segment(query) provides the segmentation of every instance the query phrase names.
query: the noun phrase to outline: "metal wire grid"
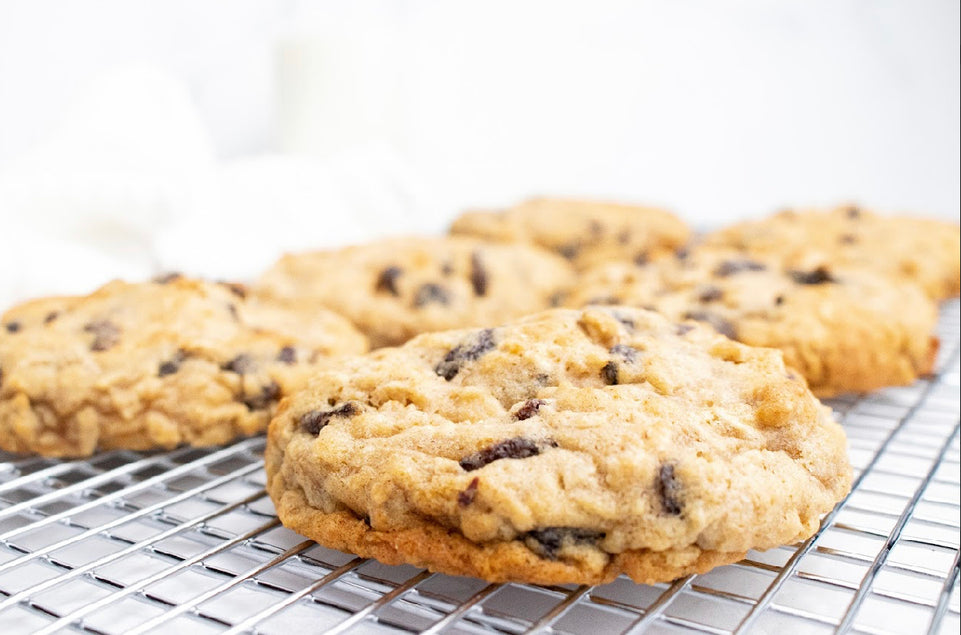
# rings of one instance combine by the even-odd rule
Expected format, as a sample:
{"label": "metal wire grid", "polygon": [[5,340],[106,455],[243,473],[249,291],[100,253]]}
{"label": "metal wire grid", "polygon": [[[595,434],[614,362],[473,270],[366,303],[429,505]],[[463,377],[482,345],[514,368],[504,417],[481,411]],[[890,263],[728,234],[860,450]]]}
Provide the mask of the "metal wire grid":
{"label": "metal wire grid", "polygon": [[426,572],[406,565],[392,567],[325,549],[280,526],[263,488],[262,437],[215,449],[181,449],[164,453],[111,452],[83,461],[59,461],[0,454],[0,633],[79,631],[102,633],[185,632],[409,632],[414,631],[464,633],[698,631],[710,633],[765,632],[848,632],[869,633],[958,632],[959,620],[959,304],[955,302],[944,308],[940,328],[942,350],[937,375],[912,386],[834,402],[848,434],[856,479],[851,495],[824,519],[820,532],[803,544],[750,554],[744,561],[666,585],[640,586],[623,577],[601,587],[502,585]]}

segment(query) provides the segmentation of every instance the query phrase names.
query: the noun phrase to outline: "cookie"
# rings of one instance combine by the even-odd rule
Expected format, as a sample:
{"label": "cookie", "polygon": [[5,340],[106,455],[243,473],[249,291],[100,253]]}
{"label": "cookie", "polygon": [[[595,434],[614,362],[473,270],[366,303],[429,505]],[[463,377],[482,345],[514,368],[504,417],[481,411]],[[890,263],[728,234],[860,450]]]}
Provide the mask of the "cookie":
{"label": "cookie", "polygon": [[613,261],[643,261],[676,250],[687,242],[690,231],[679,218],[662,209],[603,202],[547,198],[534,198],[505,211],[487,212],[468,212],[455,219],[451,227],[451,234],[470,235],[496,241],[535,244],[563,256],[580,269],[602,262]]}
{"label": "cookie", "polygon": [[819,266],[811,269],[785,267],[776,259],[746,256],[736,250],[699,248],[682,258],[665,259],[642,266],[621,263],[600,266],[584,274],[567,301],[572,307],[590,304],[622,304],[652,308],[676,320],[687,319],[706,322],[722,334],[747,344],[781,349],[787,364],[802,373],[815,394],[825,398],[839,393],[868,391],[885,386],[908,384],[932,370],[938,342],[933,333],[937,317],[936,305],[914,284],[896,282],[861,268]]}
{"label": "cookie", "polygon": [[922,286],[928,295],[935,300],[944,300],[958,295],[961,287],[961,234],[957,223],[903,216],[881,216],[854,206],[843,206],[827,211],[785,211],[767,218],[739,223],[708,235],[704,243],[714,246],[733,247],[745,253],[776,257],[790,266],[810,269],[819,266],[859,266],[898,280],[910,280]]}
{"label": "cookie", "polygon": [[280,397],[301,384],[329,355],[365,352],[367,340],[345,319],[323,309],[301,313],[247,299],[241,286],[210,283],[171,276],[151,282],[134,284],[115,281],[85,297],[42,298],[10,309],[0,320],[0,450],[57,456],[86,456],[98,450],[169,448],[185,443],[197,446],[219,444],[264,430]]}
{"label": "cookie", "polygon": [[373,347],[397,345],[422,332],[464,327],[494,325],[515,317],[547,308],[560,290],[572,282],[572,272],[567,261],[531,246],[494,244],[467,237],[411,237],[390,239],[336,250],[286,255],[261,277],[254,290],[260,295],[276,300],[300,303],[316,302],[329,307],[352,320],[370,339]]}
{"label": "cookie", "polygon": [[284,525],[324,545],[393,564],[408,563],[436,571],[497,581],[598,584],[625,573],[641,584],[665,581],[740,559],[748,549],[767,549],[812,535],[822,515],[848,492],[851,477],[842,430],[775,351],[748,347],[720,336],[706,326],[673,322],[655,313],[637,309],[600,307],[581,310],[554,309],[495,328],[428,333],[404,345],[350,358],[316,376],[307,389],[286,399],[270,426],[266,454],[268,490]]}

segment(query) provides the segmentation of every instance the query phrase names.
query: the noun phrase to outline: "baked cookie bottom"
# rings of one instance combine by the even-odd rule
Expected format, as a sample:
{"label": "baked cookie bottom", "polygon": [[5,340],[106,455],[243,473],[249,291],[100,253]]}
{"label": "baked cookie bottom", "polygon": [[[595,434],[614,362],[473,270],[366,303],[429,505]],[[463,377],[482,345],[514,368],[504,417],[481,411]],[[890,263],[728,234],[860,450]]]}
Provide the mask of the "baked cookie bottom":
{"label": "baked cookie bottom", "polygon": [[639,584],[668,582],[687,575],[704,573],[716,567],[744,559],[747,552],[727,552],[703,550],[693,545],[685,548],[660,551],[641,549],[611,555],[602,566],[585,567],[581,564],[540,558],[519,541],[480,544],[472,543],[457,532],[432,523],[424,523],[419,527],[396,531],[373,530],[364,520],[349,512],[326,513],[310,506],[302,489],[294,484],[288,485],[276,462],[267,458],[268,483],[267,490],[274,502],[277,514],[284,526],[326,547],[374,559],[388,565],[411,564],[438,573],[473,577],[492,582],[519,582],[535,584],[579,584],[594,585],[608,583],[623,573]]}

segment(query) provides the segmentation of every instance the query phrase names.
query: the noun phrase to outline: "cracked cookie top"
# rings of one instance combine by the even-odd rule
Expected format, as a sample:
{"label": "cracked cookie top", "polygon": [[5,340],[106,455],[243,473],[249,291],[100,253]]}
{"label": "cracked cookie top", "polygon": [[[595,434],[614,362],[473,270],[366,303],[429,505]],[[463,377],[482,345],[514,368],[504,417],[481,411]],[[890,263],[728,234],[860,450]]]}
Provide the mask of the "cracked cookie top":
{"label": "cracked cookie top", "polygon": [[98,449],[171,447],[184,442],[199,445],[217,444],[264,429],[279,399],[331,355],[366,351],[366,339],[342,317],[325,310],[299,312],[249,299],[243,286],[190,280],[175,274],[144,283],[111,282],[88,296],[43,298],[12,308],[0,318],[0,445],[4,450],[62,456],[86,456]]}
{"label": "cracked cookie top", "polygon": [[[546,311],[500,327],[425,334],[404,345],[350,358],[316,375],[307,388],[285,401],[271,425],[266,460],[271,492],[283,522],[323,544],[394,562],[409,562],[437,570],[502,580],[599,581],[626,570],[638,580],[670,579],[703,554],[724,553],[729,561],[750,548],[769,548],[808,536],[851,484],[843,432],[798,376],[785,368],[779,352],[743,346],[699,324],[674,322],[652,312],[621,307]],[[649,562],[665,563],[654,577],[640,574],[636,561]]]}

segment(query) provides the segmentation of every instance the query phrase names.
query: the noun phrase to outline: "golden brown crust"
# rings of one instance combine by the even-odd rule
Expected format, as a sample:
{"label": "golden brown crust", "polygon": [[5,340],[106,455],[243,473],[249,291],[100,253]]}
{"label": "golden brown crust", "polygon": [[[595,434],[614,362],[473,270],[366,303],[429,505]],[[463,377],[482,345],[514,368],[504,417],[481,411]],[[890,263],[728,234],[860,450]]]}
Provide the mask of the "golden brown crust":
{"label": "golden brown crust", "polygon": [[548,560],[538,557],[521,542],[516,541],[479,545],[472,543],[455,531],[427,523],[419,527],[395,531],[375,531],[363,520],[348,512],[325,513],[310,506],[301,488],[287,484],[279,468],[280,459],[275,451],[268,451],[266,462],[268,477],[268,492],[274,501],[277,514],[285,526],[329,548],[352,553],[391,565],[410,564],[436,572],[480,578],[492,582],[521,582],[537,584],[604,584],[623,573],[641,585],[669,581],[691,574],[703,573],[715,567],[736,562],[745,557],[746,552],[725,552],[702,550],[695,546],[658,552],[645,549],[630,550],[610,557],[602,567],[588,570],[560,560]]}

